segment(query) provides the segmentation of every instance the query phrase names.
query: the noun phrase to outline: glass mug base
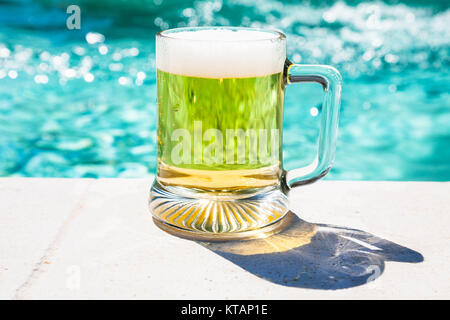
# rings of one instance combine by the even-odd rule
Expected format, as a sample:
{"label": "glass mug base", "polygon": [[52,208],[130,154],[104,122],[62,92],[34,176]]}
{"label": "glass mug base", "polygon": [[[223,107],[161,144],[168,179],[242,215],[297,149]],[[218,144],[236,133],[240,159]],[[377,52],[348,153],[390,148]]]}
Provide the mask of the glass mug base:
{"label": "glass mug base", "polygon": [[245,189],[229,193],[221,193],[163,185],[156,179],[150,191],[149,207],[157,226],[170,233],[181,237],[200,240],[213,241],[232,239],[243,239],[268,236],[277,232],[282,229],[284,225],[283,218],[288,211],[288,199],[278,185],[264,188]]}

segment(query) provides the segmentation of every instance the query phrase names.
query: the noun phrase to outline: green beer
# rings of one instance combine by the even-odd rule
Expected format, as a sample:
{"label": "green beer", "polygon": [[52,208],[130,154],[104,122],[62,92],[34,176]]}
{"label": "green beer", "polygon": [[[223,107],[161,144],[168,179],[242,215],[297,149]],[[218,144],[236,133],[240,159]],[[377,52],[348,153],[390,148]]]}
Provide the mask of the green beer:
{"label": "green beer", "polygon": [[[158,141],[159,177],[169,183],[167,175],[178,181],[183,180],[184,184],[190,184],[187,176],[209,174],[209,182],[204,187],[212,189],[254,187],[258,182],[266,184],[277,177],[281,159],[280,147],[281,143],[282,108],[284,95],[282,73],[277,73],[264,76],[240,78],[205,78],[179,75],[157,70],[158,90],[158,109],[160,121],[158,125]],[[225,174],[229,176],[231,185],[227,187],[223,180]],[[248,181],[242,176],[246,174],[251,175]],[[236,185],[236,178],[240,181],[240,185]],[[258,173],[263,174],[258,179]],[[199,182],[195,177],[193,182]],[[181,175],[185,179],[179,179]]]}

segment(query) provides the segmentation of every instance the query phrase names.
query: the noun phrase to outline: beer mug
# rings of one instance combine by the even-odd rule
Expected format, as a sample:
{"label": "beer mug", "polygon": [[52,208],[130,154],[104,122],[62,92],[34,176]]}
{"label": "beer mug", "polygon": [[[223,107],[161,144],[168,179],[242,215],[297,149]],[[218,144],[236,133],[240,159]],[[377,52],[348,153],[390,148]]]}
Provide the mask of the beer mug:
{"label": "beer mug", "polygon": [[[249,28],[227,27],[188,27],[161,31],[156,37],[157,98],[158,110],[158,125],[157,132],[158,164],[156,178],[151,188],[149,206],[155,222],[161,228],[172,233],[204,239],[239,239],[267,234],[280,226],[288,210],[288,193],[290,189],[312,182],[326,175],[330,169],[335,156],[342,77],[334,67],[319,65],[296,65],[286,59],[286,36],[281,32]],[[284,92],[286,85],[300,82],[316,82],[322,85],[324,93],[317,155],[309,166],[288,171],[284,170],[282,164],[282,135]]]}

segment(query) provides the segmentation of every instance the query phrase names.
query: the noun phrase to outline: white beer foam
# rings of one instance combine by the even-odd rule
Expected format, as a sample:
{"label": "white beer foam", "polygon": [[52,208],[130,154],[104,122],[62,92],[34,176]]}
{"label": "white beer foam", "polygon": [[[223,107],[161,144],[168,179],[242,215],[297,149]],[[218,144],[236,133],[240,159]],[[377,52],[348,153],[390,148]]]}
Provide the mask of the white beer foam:
{"label": "white beer foam", "polygon": [[213,29],[200,29],[196,31],[185,31],[181,30],[176,32],[166,31],[156,38],[156,63],[157,69],[171,73],[188,76],[211,78],[226,78],[262,76],[282,72],[286,55],[286,45],[285,38],[274,32],[251,29],[242,29],[236,30],[224,28],[217,28]]}

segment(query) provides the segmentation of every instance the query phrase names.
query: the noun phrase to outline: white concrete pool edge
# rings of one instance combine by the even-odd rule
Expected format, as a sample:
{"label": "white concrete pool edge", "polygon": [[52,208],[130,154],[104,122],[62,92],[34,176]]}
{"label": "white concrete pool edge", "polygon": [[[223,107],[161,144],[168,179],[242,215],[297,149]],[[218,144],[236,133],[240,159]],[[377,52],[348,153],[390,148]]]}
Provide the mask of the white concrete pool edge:
{"label": "white concrete pool edge", "polygon": [[[302,219],[312,223],[343,227],[347,230],[357,229],[380,239],[416,254],[409,258],[400,250],[397,256],[392,251],[377,261],[382,270],[373,282],[349,284],[342,288],[333,287],[323,273],[319,276],[315,273],[326,269],[297,271],[301,277],[313,275],[312,280],[296,283],[294,279],[287,279],[284,283],[270,273],[270,263],[276,263],[276,255],[260,272],[252,267],[252,261],[242,261],[233,257],[218,254],[194,242],[173,237],[155,227],[147,211],[147,198],[152,179],[72,179],[0,178],[0,298],[7,299],[71,298],[78,299],[91,298],[216,299],[301,299],[322,298],[326,299],[379,298],[450,298],[450,285],[447,274],[450,257],[449,242],[450,182],[380,182],[358,181],[323,181],[294,190],[291,195],[291,209]],[[311,266],[303,261],[295,268]],[[359,248],[358,254],[366,254],[367,249]],[[352,261],[353,266],[361,266],[361,262]]]}

